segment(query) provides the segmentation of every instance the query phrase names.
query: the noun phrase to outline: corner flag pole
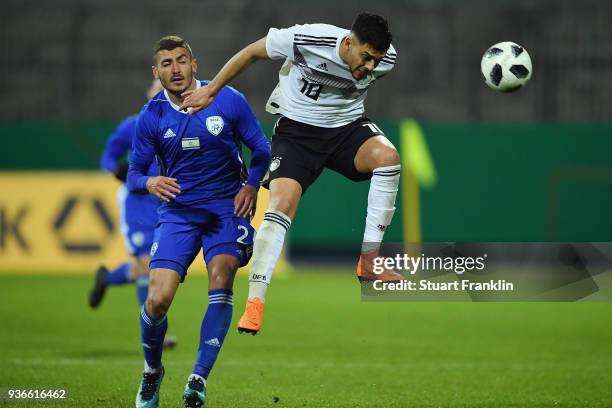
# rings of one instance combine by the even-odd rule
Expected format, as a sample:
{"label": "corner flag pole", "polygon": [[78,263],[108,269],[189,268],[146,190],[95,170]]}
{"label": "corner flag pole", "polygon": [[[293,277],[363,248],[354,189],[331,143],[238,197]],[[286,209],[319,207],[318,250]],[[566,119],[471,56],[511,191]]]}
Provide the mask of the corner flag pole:
{"label": "corner flag pole", "polygon": [[[400,124],[400,153],[402,169],[401,183],[403,208],[403,235],[407,254],[418,256],[420,251],[420,247],[407,244],[420,244],[422,239],[420,208],[420,186],[426,189],[432,189],[437,184],[437,175],[422,129],[414,119],[405,119]],[[417,253],[413,254],[414,249]]]}

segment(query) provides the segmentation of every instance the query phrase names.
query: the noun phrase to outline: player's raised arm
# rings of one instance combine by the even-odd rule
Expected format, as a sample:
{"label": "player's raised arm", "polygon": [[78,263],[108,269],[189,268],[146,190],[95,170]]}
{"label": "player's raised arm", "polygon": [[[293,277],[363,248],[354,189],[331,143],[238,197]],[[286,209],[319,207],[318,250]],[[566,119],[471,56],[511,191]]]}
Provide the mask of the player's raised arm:
{"label": "player's raised arm", "polygon": [[250,44],[237,53],[229,60],[208,85],[199,89],[182,93],[185,98],[179,109],[190,109],[189,112],[193,114],[209,106],[216,95],[222,88],[254,62],[259,59],[269,59],[266,49],[266,36],[255,42]]}
{"label": "player's raised arm", "polygon": [[150,121],[150,116],[145,108],[139,116],[136,126],[136,133],[133,141],[129,167],[127,177],[127,186],[130,191],[138,191],[143,192],[147,191],[151,194],[156,196],[162,200],[168,202],[176,197],[181,191],[176,179],[163,176],[148,176],[147,172],[151,162],[155,160],[155,148],[154,135]]}

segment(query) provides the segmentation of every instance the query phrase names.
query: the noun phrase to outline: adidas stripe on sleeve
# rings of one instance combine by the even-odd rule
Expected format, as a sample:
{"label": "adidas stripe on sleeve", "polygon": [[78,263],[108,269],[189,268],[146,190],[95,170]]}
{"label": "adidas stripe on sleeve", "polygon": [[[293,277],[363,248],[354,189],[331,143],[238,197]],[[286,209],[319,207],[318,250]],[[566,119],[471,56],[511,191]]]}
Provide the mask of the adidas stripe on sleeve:
{"label": "adidas stripe on sleeve", "polygon": [[266,38],[266,48],[268,56],[272,59],[287,59],[285,58],[294,59],[293,48],[293,44],[294,34],[299,30],[301,26],[297,25],[292,27],[280,29],[274,28],[270,28]]}

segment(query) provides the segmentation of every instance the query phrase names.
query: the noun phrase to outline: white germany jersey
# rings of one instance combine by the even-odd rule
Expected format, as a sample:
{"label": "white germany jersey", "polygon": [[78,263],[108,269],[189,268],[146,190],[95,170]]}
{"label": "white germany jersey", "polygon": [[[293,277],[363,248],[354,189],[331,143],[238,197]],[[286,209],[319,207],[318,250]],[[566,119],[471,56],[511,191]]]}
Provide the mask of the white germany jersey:
{"label": "white germany jersey", "polygon": [[349,30],[326,24],[308,24],[282,29],[270,28],[266,40],[267,55],[273,59],[286,59],[279,73],[279,82],[267,102],[266,110],[273,114],[281,114],[296,121],[320,127],[333,128],[351,123],[364,115],[364,103],[369,86],[393,68],[396,58],[396,51],[392,45],[374,71],[364,79],[358,81],[354,79],[348,65],[339,57],[340,42],[350,34]]}

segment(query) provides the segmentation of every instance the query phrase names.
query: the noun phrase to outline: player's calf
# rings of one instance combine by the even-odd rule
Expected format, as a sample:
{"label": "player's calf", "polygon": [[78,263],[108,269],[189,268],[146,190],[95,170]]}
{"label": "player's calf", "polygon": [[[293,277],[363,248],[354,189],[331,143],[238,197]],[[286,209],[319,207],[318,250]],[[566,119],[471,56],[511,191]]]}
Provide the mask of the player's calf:
{"label": "player's calf", "polygon": [[209,279],[208,306],[201,325],[199,346],[193,372],[189,379],[183,395],[185,407],[200,407],[204,404],[206,397],[205,384],[221,350],[231,322],[233,309],[233,293],[231,288],[235,274],[240,264],[239,258],[235,255],[238,248],[236,243],[229,245],[220,245],[212,251],[214,256],[209,253],[206,254]]}

